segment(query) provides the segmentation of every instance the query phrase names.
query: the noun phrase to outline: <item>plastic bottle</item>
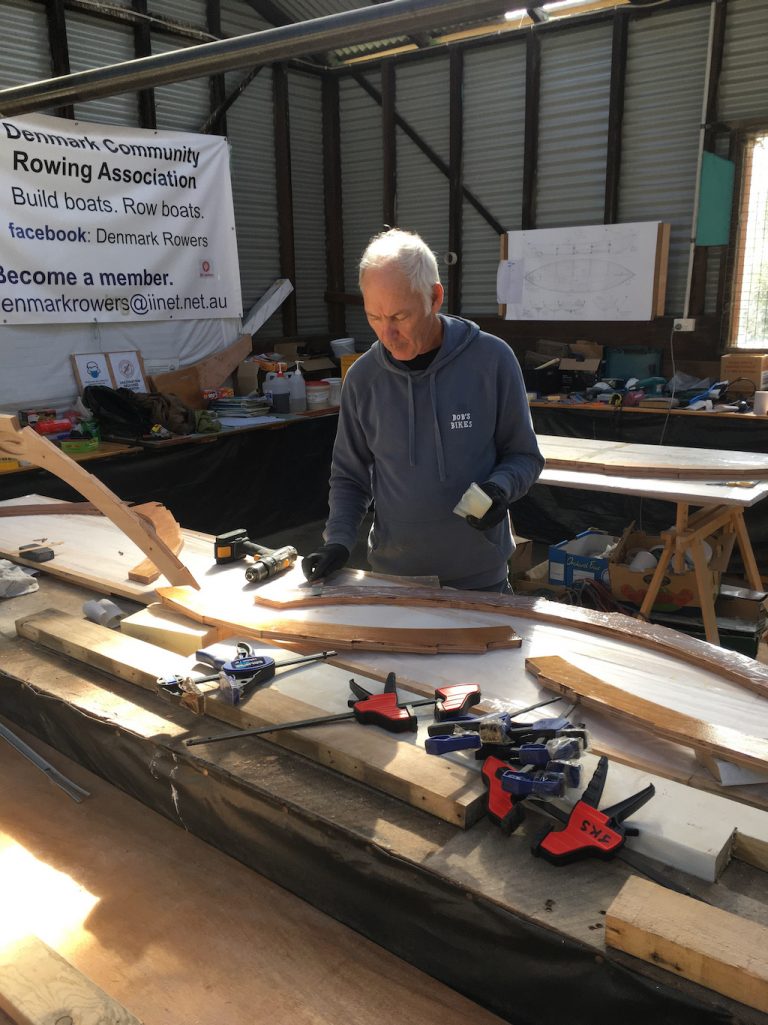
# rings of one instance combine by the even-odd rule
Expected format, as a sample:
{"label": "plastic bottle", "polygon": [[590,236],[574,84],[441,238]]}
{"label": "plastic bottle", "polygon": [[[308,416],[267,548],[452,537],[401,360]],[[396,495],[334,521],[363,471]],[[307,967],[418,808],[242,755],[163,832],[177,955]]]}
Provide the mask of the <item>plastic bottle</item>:
{"label": "plastic bottle", "polygon": [[264,385],[264,394],[269,400],[275,412],[288,412],[290,399],[290,379],[284,372],[284,364],[278,364],[278,371],[267,373]]}
{"label": "plastic bottle", "polygon": [[295,413],[303,412],[307,409],[306,386],[300,367],[302,365],[297,360],[295,370],[291,376],[290,383],[290,402],[289,406],[290,412]]}

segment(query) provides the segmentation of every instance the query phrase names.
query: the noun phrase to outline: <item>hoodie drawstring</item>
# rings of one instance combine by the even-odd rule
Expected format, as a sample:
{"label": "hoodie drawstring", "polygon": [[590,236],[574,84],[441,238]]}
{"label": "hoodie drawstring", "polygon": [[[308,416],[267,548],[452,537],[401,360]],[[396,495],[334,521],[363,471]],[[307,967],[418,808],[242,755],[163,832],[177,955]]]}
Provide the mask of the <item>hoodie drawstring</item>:
{"label": "hoodie drawstring", "polygon": [[433,422],[435,441],[439,478],[440,482],[445,482],[446,478],[444,454],[442,439],[439,425],[437,409],[436,383],[436,374],[429,374],[430,395],[433,415]]}
{"label": "hoodie drawstring", "polygon": [[415,411],[413,393],[413,385],[411,375],[407,375],[408,391],[408,417],[409,439],[409,464],[412,468],[416,465],[415,454]]}

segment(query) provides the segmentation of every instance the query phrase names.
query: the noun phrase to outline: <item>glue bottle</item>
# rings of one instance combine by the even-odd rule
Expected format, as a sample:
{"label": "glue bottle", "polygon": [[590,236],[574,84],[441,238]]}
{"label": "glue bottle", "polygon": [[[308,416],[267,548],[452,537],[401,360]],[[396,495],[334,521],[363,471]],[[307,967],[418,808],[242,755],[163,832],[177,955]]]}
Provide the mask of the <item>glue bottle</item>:
{"label": "glue bottle", "polygon": [[291,413],[297,413],[306,411],[307,407],[306,392],[306,385],[300,368],[301,364],[297,360],[294,373],[291,375],[290,384],[290,403],[289,408]]}

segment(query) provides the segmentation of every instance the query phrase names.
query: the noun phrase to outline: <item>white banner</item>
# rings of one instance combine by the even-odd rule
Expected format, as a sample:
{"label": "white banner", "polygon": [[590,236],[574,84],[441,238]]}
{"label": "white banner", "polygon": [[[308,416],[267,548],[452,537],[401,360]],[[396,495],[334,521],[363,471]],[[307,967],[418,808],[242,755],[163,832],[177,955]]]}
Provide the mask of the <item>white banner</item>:
{"label": "white banner", "polygon": [[133,129],[36,115],[20,119],[0,119],[0,320],[7,324],[146,321],[241,317],[242,310],[227,141],[213,136]]}

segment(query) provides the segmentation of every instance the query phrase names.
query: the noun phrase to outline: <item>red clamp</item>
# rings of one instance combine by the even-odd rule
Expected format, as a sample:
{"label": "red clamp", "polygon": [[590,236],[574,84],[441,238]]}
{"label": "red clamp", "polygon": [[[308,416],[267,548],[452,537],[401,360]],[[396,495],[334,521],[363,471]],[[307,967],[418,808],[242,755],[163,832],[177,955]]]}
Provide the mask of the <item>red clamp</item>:
{"label": "red clamp", "polygon": [[568,816],[551,804],[542,805],[537,803],[537,807],[566,822],[564,830],[549,829],[534,845],[533,853],[557,865],[567,864],[588,857],[595,857],[605,860],[611,859],[624,844],[627,836],[639,835],[637,829],[623,825],[624,821],[655,795],[655,789],[652,783],[640,792],[602,811],[597,808],[603,791],[608,769],[608,760],[604,755],[600,760],[591,780],[581,798],[574,806]]}
{"label": "red clamp", "polygon": [[484,760],[481,772],[487,788],[487,813],[491,820],[498,824],[504,833],[510,835],[523,821],[525,816],[522,799],[511,794],[502,789],[501,780],[501,775],[510,768],[509,763],[494,756],[489,756]]}
{"label": "red clamp", "polygon": [[399,706],[395,673],[389,673],[386,679],[383,693],[373,694],[352,679],[350,683],[350,688],[358,700],[349,700],[348,704],[352,709],[356,720],[363,724],[376,725],[391,732],[417,732],[418,721],[410,705]]}

